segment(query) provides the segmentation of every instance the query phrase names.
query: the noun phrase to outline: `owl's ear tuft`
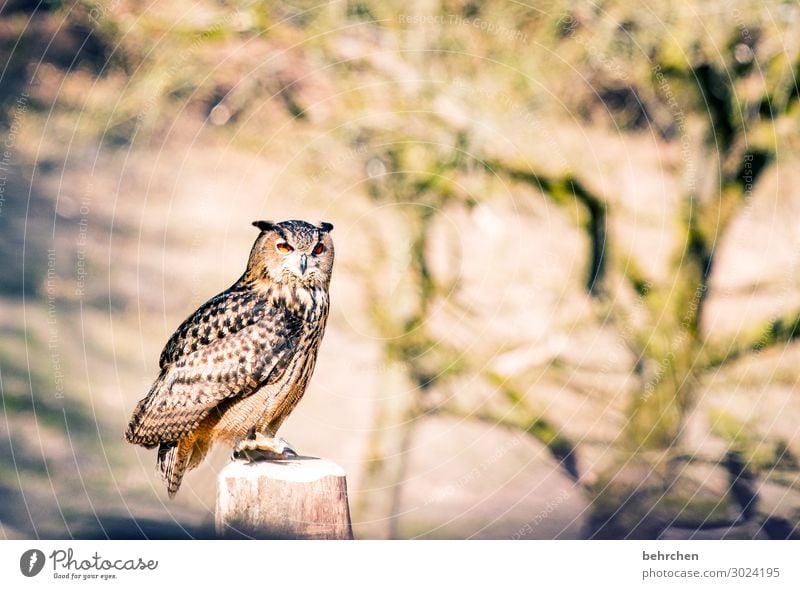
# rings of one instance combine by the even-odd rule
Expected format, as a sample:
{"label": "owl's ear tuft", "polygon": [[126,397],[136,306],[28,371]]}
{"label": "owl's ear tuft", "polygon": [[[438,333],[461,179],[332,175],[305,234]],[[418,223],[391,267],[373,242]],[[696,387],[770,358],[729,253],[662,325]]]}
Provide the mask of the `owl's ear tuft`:
{"label": "owl's ear tuft", "polygon": [[258,228],[263,232],[269,231],[269,230],[273,229],[276,224],[273,221],[259,220],[253,222],[252,225]]}
{"label": "owl's ear tuft", "polygon": [[333,224],[326,222],[321,222],[319,226],[319,228],[323,231],[328,232],[332,231],[334,227]]}

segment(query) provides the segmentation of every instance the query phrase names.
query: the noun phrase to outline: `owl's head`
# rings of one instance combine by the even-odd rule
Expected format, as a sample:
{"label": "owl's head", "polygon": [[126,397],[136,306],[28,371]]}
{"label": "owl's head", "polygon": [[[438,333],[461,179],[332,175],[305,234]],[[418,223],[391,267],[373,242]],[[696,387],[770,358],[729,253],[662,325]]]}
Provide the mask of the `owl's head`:
{"label": "owl's head", "polygon": [[330,233],[333,228],[332,224],[324,222],[316,226],[307,222],[298,220],[290,220],[280,222],[256,221],[252,224],[262,231],[252,247],[245,276],[255,280],[262,280],[279,283],[300,283],[307,287],[317,285],[327,287],[330,281],[334,258],[334,248]]}

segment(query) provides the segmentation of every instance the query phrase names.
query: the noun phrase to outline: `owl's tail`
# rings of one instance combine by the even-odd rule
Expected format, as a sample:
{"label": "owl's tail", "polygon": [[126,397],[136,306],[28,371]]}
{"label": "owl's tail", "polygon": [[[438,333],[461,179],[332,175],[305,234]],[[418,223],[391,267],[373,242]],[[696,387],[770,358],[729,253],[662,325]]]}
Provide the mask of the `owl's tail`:
{"label": "owl's tail", "polygon": [[168,494],[170,498],[173,498],[181,485],[182,479],[186,471],[187,460],[185,454],[181,455],[179,442],[167,442],[159,444],[157,463],[163,479],[167,485]]}
{"label": "owl's tail", "polygon": [[166,484],[169,497],[173,498],[179,489],[183,478],[186,473],[198,466],[208,452],[209,446],[208,441],[196,440],[191,437],[173,442],[162,442],[159,446],[158,450],[157,465]]}

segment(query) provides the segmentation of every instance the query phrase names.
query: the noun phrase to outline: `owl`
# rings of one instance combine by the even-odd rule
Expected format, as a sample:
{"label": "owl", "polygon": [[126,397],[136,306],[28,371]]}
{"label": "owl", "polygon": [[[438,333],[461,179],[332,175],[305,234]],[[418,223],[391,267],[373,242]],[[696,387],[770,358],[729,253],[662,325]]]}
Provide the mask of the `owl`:
{"label": "owl", "polygon": [[250,456],[263,450],[268,455],[285,456],[294,451],[275,434],[302,397],[314,370],[329,311],[329,287],[334,260],[331,223],[312,224],[297,220],[279,222],[257,221],[252,224],[261,231],[253,245],[244,274],[229,288],[206,302],[178,327],[161,352],[159,374],[146,397],[137,403],[125,435],[126,441],[149,448],[158,448],[157,463],[171,498],[175,495],[186,472],[198,466],[214,443],[231,444],[235,456]]}

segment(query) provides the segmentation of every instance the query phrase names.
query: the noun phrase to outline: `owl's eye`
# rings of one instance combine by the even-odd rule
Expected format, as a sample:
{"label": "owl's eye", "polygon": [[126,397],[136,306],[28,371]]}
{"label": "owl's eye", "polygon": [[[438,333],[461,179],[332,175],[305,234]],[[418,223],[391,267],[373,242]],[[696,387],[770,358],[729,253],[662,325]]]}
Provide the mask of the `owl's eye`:
{"label": "owl's eye", "polygon": [[319,255],[323,253],[325,250],[325,246],[321,242],[317,244],[312,253],[315,255]]}
{"label": "owl's eye", "polygon": [[276,243],[276,249],[280,252],[284,254],[290,253],[294,248],[286,242],[284,241]]}

